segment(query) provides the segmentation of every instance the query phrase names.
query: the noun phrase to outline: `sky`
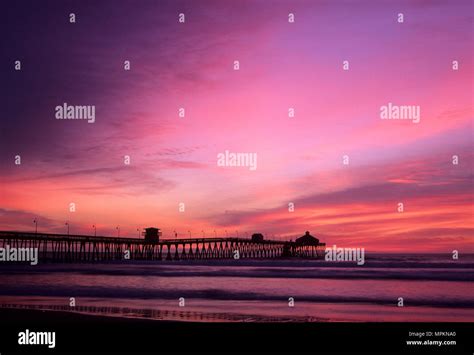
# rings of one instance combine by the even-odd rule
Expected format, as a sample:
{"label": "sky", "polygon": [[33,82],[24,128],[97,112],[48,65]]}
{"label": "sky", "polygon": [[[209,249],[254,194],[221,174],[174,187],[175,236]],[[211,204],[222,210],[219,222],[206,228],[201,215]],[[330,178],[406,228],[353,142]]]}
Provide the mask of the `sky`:
{"label": "sky", "polygon": [[[7,3],[1,17],[4,47],[1,57],[0,230],[34,230],[36,217],[39,232],[65,233],[68,220],[71,234],[92,234],[96,224],[98,235],[117,236],[138,236],[137,229],[152,226],[161,228],[165,237],[179,237],[248,236],[258,231],[270,239],[294,240],[307,230],[329,245],[362,247],[369,251],[394,252],[474,252],[473,187],[473,3],[469,1],[132,1],[19,1]],[[56,105],[95,105],[95,122],[55,119]],[[380,107],[387,104],[420,106],[420,123],[409,120],[381,120]],[[217,155],[226,151],[257,154],[257,169],[217,165]],[[178,22],[179,13],[185,13],[185,23]],[[288,22],[288,13],[294,13],[295,22]],[[288,108],[294,108],[295,117],[288,117]],[[123,70],[125,60],[130,61],[130,70]],[[14,70],[16,61],[21,60],[21,70]],[[179,117],[178,109],[185,108],[185,117]],[[71,24],[69,14],[74,13],[77,21]],[[124,156],[130,156],[130,165],[124,164]],[[21,156],[21,164],[15,164],[15,156]],[[453,60],[459,63],[458,70],[453,70]],[[342,69],[347,59],[350,70]],[[240,70],[233,70],[236,59]]]}

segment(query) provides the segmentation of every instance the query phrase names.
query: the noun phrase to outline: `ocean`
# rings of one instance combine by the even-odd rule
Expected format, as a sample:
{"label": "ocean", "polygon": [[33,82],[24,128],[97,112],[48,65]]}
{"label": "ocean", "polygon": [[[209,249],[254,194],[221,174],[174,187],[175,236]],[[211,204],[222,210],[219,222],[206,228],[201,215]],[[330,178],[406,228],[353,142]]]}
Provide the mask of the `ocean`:
{"label": "ocean", "polygon": [[345,262],[326,262],[322,260],[254,260],[146,262],[135,261],[102,263],[17,265],[2,263],[0,267],[0,307],[36,309],[73,312],[94,315],[129,318],[142,318],[171,321],[216,322],[474,322],[474,255],[460,255],[459,260],[452,260],[451,255],[422,255],[368,254],[363,266]]}

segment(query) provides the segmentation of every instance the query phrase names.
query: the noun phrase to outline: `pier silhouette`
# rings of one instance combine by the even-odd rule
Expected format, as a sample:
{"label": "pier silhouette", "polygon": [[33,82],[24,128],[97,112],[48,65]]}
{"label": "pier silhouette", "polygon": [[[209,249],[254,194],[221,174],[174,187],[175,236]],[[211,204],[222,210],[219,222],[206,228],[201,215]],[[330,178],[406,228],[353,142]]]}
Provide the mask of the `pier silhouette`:
{"label": "pier silhouette", "polygon": [[11,248],[38,248],[38,256],[41,261],[62,262],[87,262],[130,259],[131,260],[151,260],[157,261],[166,260],[200,260],[223,259],[265,259],[288,258],[319,258],[324,255],[325,243],[321,243],[307,232],[304,236],[293,241],[265,240],[261,234],[250,239],[230,237],[171,239],[161,239],[151,236],[145,236],[145,239],[118,237],[38,233],[11,231],[0,231],[0,244],[4,249],[7,245]]}

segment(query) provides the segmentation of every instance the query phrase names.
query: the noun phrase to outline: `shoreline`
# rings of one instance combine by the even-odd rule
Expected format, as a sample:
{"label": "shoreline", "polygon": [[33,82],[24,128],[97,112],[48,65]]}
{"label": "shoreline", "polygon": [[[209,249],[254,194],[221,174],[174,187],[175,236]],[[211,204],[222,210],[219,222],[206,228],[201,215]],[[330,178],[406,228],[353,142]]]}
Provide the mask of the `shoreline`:
{"label": "shoreline", "polygon": [[90,314],[57,310],[44,310],[25,308],[0,308],[0,318],[2,324],[19,325],[29,324],[33,325],[44,324],[85,324],[89,323],[112,324],[122,323],[127,324],[131,323],[136,324],[150,324],[154,322],[173,323],[179,323],[171,320],[161,320],[142,318],[132,318]]}

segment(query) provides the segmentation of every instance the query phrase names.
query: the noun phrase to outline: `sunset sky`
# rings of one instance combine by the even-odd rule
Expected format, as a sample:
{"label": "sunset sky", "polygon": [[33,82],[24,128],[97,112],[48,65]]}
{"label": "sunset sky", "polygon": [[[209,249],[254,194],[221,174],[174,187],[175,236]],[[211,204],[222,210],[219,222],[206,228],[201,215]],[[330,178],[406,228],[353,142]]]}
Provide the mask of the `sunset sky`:
{"label": "sunset sky", "polygon": [[[406,252],[474,252],[473,187],[473,1],[394,1],[390,2],[276,1],[17,1],[5,7],[0,27],[11,35],[3,39],[6,50],[1,57],[0,230],[34,230],[33,218],[38,218],[38,232],[66,232],[65,221],[69,221],[72,234],[93,234],[92,224],[97,224],[97,235],[116,235],[118,225],[122,236],[137,236],[137,227],[158,226],[168,238],[176,230],[180,237],[192,236],[237,235],[261,232],[269,239],[294,239],[308,230],[329,245],[365,247],[367,251]],[[380,120],[380,107],[389,103],[421,106],[421,122]],[[80,120],[56,120],[55,107],[65,102],[71,105],[96,105],[95,124]],[[257,152],[258,168],[216,166],[218,152]],[[186,23],[178,23],[178,13],[185,13]],[[177,117],[180,106],[187,110],[184,118]],[[14,61],[21,60],[21,71],[14,71]],[[124,71],[124,60],[131,61],[131,71]],[[397,23],[397,13],[404,13],[404,23]],[[295,108],[295,118],[288,118],[288,108]],[[76,14],[76,23],[69,23],[69,13]],[[124,155],[131,156],[131,165],[124,165]],[[452,165],[452,155],[459,156],[459,165]],[[460,63],[458,71],[451,69],[454,59]],[[289,12],[295,14],[295,23],[288,23]],[[234,60],[240,61],[240,71],[233,70]],[[404,203],[404,213],[397,212],[398,202]],[[343,70],[343,60],[349,60],[350,70]],[[178,210],[180,201],[186,204],[184,214]],[[69,203],[76,203],[76,212],[69,212]],[[288,212],[288,203],[295,203],[295,212]],[[21,155],[21,165],[15,165],[15,155]],[[344,155],[349,155],[349,165],[341,163]]]}

